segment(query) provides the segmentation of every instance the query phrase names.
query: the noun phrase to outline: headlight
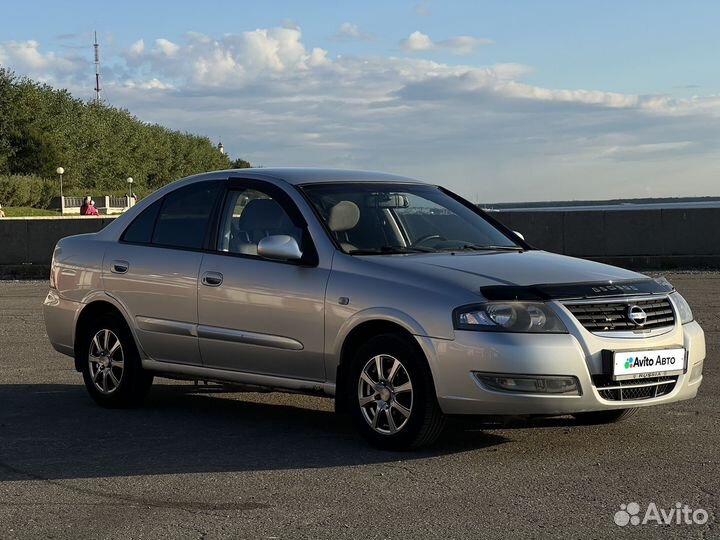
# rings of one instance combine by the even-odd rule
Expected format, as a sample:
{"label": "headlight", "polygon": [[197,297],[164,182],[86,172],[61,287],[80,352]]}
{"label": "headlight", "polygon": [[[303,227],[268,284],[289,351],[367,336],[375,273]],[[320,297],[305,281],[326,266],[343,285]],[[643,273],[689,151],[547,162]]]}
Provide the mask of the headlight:
{"label": "headlight", "polygon": [[670,295],[676,307],[678,316],[682,325],[693,321],[693,314],[691,309],[689,305],[682,295],[681,296],[679,292],[675,292]]}
{"label": "headlight", "polygon": [[567,333],[567,328],[547,304],[540,302],[490,302],[488,303],[457,308],[453,313],[454,327],[459,330],[494,331],[539,333]]}

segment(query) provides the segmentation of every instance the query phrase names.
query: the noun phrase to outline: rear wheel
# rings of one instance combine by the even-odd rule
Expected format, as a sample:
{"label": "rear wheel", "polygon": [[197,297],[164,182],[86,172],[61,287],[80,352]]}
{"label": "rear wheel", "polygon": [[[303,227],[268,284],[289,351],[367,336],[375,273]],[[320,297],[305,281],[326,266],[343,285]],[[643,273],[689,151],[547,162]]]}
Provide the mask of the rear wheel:
{"label": "rear wheel", "polygon": [[573,414],[578,423],[590,425],[595,424],[605,424],[619,422],[631,417],[637,413],[639,409],[635,408],[629,409],[622,409],[602,411],[597,411]]}
{"label": "rear wheel", "polygon": [[138,351],[133,338],[124,321],[118,316],[109,314],[101,316],[87,327],[80,338],[79,351],[83,377],[86,387],[92,398],[102,406],[112,408],[131,407],[139,404],[148,392],[153,380],[152,374],[143,370]]}
{"label": "rear wheel", "polygon": [[444,425],[444,417],[437,403],[432,377],[428,367],[417,348],[400,336],[386,333],[372,338],[357,351],[349,370],[350,384],[346,385],[351,394],[350,412],[359,431],[371,444],[384,449],[397,450],[422,447],[433,443],[439,436]]}

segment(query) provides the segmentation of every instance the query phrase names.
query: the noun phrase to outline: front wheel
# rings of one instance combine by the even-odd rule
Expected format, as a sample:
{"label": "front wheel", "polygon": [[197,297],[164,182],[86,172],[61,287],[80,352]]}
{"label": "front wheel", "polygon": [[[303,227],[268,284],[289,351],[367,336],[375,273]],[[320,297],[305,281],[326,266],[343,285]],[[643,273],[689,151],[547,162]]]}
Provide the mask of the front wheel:
{"label": "front wheel", "polygon": [[631,409],[622,409],[601,411],[597,411],[582,413],[573,414],[578,423],[588,425],[613,423],[622,421],[633,416],[639,411],[636,407]]}
{"label": "front wheel", "polygon": [[438,405],[429,368],[417,347],[399,335],[387,334],[373,337],[358,350],[353,359],[349,374],[351,383],[348,388],[352,395],[350,411],[356,426],[362,435],[373,445],[387,450],[401,450],[420,447],[432,444],[442,432],[444,417]]}
{"label": "front wheel", "polygon": [[154,376],[142,369],[140,357],[132,335],[124,322],[119,316],[103,315],[91,324],[80,337],[79,352],[84,382],[91,397],[101,406],[111,408],[131,407],[139,404],[148,392]]}

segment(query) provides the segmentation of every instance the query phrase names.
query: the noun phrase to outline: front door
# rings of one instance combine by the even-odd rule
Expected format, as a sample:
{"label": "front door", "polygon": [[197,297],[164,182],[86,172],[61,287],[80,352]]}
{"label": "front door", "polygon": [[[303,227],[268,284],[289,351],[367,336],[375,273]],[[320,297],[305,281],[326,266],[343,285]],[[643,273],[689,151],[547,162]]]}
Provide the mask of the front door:
{"label": "front door", "polygon": [[[201,355],[205,366],[251,373],[319,381],[325,380],[324,359],[324,294],[330,270],[319,265],[304,221],[291,199],[277,186],[253,180],[245,187],[228,190],[220,219],[216,253],[205,253],[201,266],[198,299],[198,332]],[[289,235],[296,239],[304,253],[303,260],[292,262],[271,261],[257,255],[258,241],[270,235]]]}

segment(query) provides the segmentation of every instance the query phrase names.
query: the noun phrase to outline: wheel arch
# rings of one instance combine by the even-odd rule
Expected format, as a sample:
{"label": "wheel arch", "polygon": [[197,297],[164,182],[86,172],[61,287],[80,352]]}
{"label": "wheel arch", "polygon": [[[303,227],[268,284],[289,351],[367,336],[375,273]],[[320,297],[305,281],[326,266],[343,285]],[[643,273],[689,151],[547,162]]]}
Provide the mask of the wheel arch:
{"label": "wheel arch", "polygon": [[81,361],[80,340],[79,338],[91,322],[101,315],[109,314],[116,315],[130,330],[137,344],[132,327],[128,323],[127,317],[121,308],[111,301],[110,297],[103,297],[105,298],[96,299],[86,304],[79,312],[75,324],[74,338],[73,343],[75,368],[78,372],[82,371]]}
{"label": "wheel arch", "polygon": [[345,334],[337,355],[337,363],[335,377],[335,398],[336,410],[343,412],[347,410],[346,398],[349,394],[347,390],[348,385],[347,368],[354,353],[361,344],[372,337],[384,334],[393,334],[401,336],[409,345],[415,349],[426,364],[432,376],[428,354],[417,340],[412,328],[397,321],[383,318],[370,318],[363,321],[354,326]]}

